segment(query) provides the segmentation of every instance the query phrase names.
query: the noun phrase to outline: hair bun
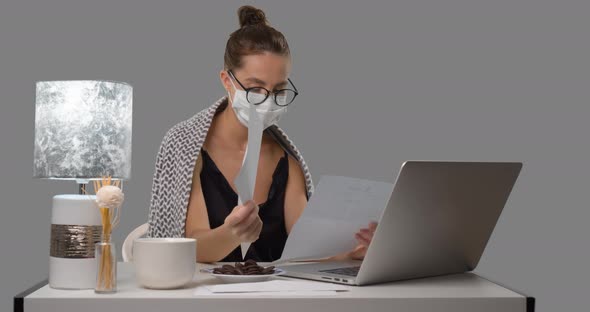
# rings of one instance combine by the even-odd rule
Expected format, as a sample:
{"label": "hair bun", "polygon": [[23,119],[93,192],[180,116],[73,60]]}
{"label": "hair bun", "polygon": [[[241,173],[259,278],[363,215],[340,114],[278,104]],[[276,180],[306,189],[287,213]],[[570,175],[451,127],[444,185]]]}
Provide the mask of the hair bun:
{"label": "hair bun", "polygon": [[265,14],[262,10],[249,5],[245,5],[238,9],[238,15],[239,19],[240,27],[244,27],[246,26],[262,24],[264,25],[268,25],[268,22],[266,18]]}

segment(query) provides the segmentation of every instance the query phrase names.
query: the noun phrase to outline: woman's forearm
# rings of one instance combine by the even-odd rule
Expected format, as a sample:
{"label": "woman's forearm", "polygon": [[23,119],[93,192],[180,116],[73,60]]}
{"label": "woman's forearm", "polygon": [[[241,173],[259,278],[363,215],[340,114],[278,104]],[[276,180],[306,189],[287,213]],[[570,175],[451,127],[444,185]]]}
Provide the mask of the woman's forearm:
{"label": "woman's forearm", "polygon": [[220,261],[224,258],[237,247],[240,245],[240,241],[230,232],[229,228],[224,225],[222,225],[214,229],[197,231],[193,231],[188,237],[197,239],[197,251],[196,262],[203,262],[207,263]]}

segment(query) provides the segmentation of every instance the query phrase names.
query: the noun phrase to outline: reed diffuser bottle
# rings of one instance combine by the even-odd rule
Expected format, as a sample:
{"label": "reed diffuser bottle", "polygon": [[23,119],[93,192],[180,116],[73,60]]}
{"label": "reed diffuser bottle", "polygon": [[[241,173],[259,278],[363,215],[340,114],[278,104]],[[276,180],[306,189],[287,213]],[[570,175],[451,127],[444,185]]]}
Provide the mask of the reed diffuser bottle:
{"label": "reed diffuser bottle", "polygon": [[97,271],[95,293],[115,293],[117,290],[117,263],[114,243],[107,239],[105,239],[96,245],[95,255],[97,260]]}
{"label": "reed diffuser bottle", "polygon": [[113,184],[110,177],[101,179],[103,181],[95,181],[95,190],[98,189],[96,193],[96,202],[100,210],[102,221],[102,231],[101,242],[95,245],[95,257],[97,261],[97,271],[95,293],[113,293],[117,291],[117,261],[115,245],[111,240],[112,230],[118,225],[120,218],[120,210],[124,197],[120,187],[120,181],[115,181]]}

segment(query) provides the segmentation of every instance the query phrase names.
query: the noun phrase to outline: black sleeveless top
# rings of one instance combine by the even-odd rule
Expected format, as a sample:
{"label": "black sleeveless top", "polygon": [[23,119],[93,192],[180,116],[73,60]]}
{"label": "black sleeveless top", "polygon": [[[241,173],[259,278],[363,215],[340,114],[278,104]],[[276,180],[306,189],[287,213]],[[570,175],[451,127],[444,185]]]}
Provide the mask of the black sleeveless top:
{"label": "black sleeveless top", "polygon": [[[278,163],[273,174],[267,200],[259,206],[259,216],[263,223],[262,229],[258,240],[252,243],[245,257],[243,257],[240,246],[235,249],[221,261],[226,262],[236,262],[251,259],[262,262],[271,262],[280,258],[287,238],[287,234],[284,219],[284,202],[289,169],[287,151]],[[209,222],[212,229],[222,225],[225,219],[237,204],[238,196],[205,150],[201,148],[202,162],[202,169],[200,173],[201,186],[208,214]]]}

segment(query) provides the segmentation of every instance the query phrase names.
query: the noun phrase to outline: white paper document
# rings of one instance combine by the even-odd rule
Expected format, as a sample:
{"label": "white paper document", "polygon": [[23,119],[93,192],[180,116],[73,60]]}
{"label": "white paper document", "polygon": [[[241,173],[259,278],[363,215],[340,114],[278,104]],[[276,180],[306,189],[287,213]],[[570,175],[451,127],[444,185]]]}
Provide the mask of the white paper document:
{"label": "white paper document", "polygon": [[280,263],[289,260],[316,259],[332,256],[353,250],[358,244],[354,235],[360,228],[366,228],[371,221],[378,222],[388,202],[393,190],[393,183],[380,182],[341,176],[322,176],[315,190],[301,216],[292,229],[290,233],[283,251],[281,259],[275,262]]}
{"label": "white paper document", "polygon": [[266,297],[270,296],[277,297],[282,297],[286,296],[291,297],[304,297],[327,296],[335,295],[339,292],[335,291],[292,291],[270,292],[258,292],[236,293],[214,293],[204,286],[200,286],[195,289],[193,294],[196,296],[202,296],[223,297],[234,296],[238,295],[241,297]]}
{"label": "white paper document", "polygon": [[[238,205],[242,205],[246,201],[253,199],[257,173],[260,151],[263,130],[263,123],[256,110],[255,105],[250,105],[249,111],[248,130],[248,142],[242,166],[239,173],[234,181],[237,190],[238,198]],[[242,254],[244,258],[251,244],[249,243],[242,243],[241,247]]]}
{"label": "white paper document", "polygon": [[208,285],[202,286],[212,293],[253,293],[262,292],[266,293],[287,292],[313,292],[336,291],[345,291],[349,290],[349,286],[318,282],[299,280],[285,280],[277,279],[262,282],[244,283],[234,283],[224,284]]}

